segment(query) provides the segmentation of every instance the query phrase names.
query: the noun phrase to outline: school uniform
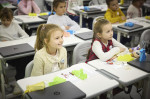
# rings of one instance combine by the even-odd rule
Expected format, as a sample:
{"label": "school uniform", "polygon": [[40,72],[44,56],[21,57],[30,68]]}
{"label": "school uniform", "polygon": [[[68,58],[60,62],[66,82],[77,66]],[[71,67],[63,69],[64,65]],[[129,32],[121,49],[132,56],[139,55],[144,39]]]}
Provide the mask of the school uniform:
{"label": "school uniform", "polygon": [[48,73],[57,71],[63,69],[67,68],[67,52],[65,48],[63,47],[57,50],[56,54],[57,55],[53,56],[47,53],[46,48],[47,47],[43,47],[43,48],[36,52],[35,56],[34,57],[34,64],[31,74],[31,76],[36,76],[48,74]]}
{"label": "school uniform", "polygon": [[48,24],[56,24],[62,28],[64,30],[65,30],[65,26],[70,26],[70,29],[68,30],[72,30],[77,31],[81,28],[80,27],[75,21],[71,20],[68,16],[64,15],[60,16],[56,14],[54,15],[49,16],[47,23]]}
{"label": "school uniform", "polygon": [[90,49],[90,53],[88,59],[87,58],[86,62],[96,59],[100,59],[102,61],[106,61],[110,59],[115,55],[119,53],[120,53],[120,48],[118,47],[121,47],[126,48],[125,52],[128,51],[128,48],[123,45],[117,41],[113,38],[112,40],[109,40],[107,44],[101,42],[101,40],[97,39],[96,38],[92,44],[91,48]]}

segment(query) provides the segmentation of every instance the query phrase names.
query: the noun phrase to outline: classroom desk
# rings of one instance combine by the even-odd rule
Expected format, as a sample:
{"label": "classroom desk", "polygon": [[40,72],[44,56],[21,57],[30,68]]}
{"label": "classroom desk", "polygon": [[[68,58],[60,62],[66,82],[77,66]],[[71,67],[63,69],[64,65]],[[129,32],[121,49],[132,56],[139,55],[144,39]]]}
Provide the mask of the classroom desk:
{"label": "classroom desk", "polygon": [[101,72],[113,78],[119,82],[121,84],[125,86],[127,86],[136,82],[146,77],[148,77],[149,74],[143,71],[131,66],[127,64],[125,64],[119,63],[122,65],[110,65],[105,62],[103,62],[98,59],[88,62],[88,64],[100,70],[100,72]]}
{"label": "classroom desk", "polygon": [[[80,27],[82,27],[82,18],[83,16],[87,18],[91,18],[89,17],[94,18],[100,16],[104,16],[105,13],[107,9],[107,5],[105,4],[101,5],[87,6],[90,8],[97,8],[101,10],[99,12],[95,11],[97,12],[91,11],[93,12],[86,12],[79,9],[83,8],[83,6],[79,7],[75,7],[71,9],[73,10],[80,15]],[[124,7],[120,7],[122,10],[126,10],[128,8]]]}
{"label": "classroom desk", "polygon": [[22,22],[23,28],[24,30],[26,26],[28,29],[35,28],[36,26],[36,29],[39,25],[40,24],[46,23],[47,21],[38,17],[39,16],[35,16],[23,15],[17,15],[19,16],[14,16],[15,20]]}
{"label": "classroom desk", "polygon": [[[30,37],[17,40],[10,41],[0,42],[0,47],[4,47],[14,45],[20,44],[27,43],[33,47],[34,47],[34,46],[36,39],[36,35],[34,36],[30,36]],[[69,47],[74,46],[79,43],[85,41],[73,35],[69,36],[71,37],[63,37],[64,39],[63,46],[65,47]],[[81,33],[91,31],[91,30],[86,28],[82,28],[78,31],[75,32],[77,33]]]}
{"label": "classroom desk", "polygon": [[112,24],[114,30],[117,31],[117,41],[121,42],[120,41],[121,35],[129,36],[127,35],[132,36],[134,36],[132,38],[131,45],[133,48],[134,37],[136,36],[140,36],[143,31],[149,28],[150,28],[150,20],[148,20],[143,17],[136,17],[138,18],[129,19],[125,22],[132,22],[136,24],[138,24],[143,26],[143,28],[138,28],[133,30],[129,30],[131,31],[124,29],[116,27],[119,25],[123,25],[125,23],[117,24]]}
{"label": "classroom desk", "polygon": [[12,9],[12,11],[16,10],[18,8],[10,3],[5,3],[1,5],[4,7],[6,7]]}
{"label": "classroom desk", "polygon": [[[101,94],[101,93],[105,93],[104,92],[112,90],[112,89],[117,87],[119,84],[118,82],[112,79],[108,78],[101,74],[95,71],[96,69],[84,63],[79,63],[81,64],[77,64],[70,67],[66,69],[55,72],[48,74],[40,76],[30,77],[22,79],[17,81],[18,86],[19,85],[23,92],[26,90],[26,86],[29,85],[30,85],[43,81],[49,82],[53,81],[54,77],[58,76],[59,77],[66,79],[66,80],[71,82],[86,94],[86,98],[89,99],[90,99]],[[79,69],[83,69],[83,72],[87,74],[87,79],[83,80],[80,79],[74,76],[69,73],[70,72],[74,70],[81,70]],[[65,74],[69,75],[66,77],[63,76],[62,73]]]}
{"label": "classroom desk", "polygon": [[[16,40],[10,41],[0,42],[0,47],[4,47],[9,46],[20,44],[27,43],[33,47],[34,47],[35,42],[36,40],[36,36],[32,36],[27,38]],[[71,37],[64,37],[64,41],[63,46],[66,47],[67,51],[72,51],[73,49],[76,45],[77,44],[84,41],[84,40],[81,39],[73,35],[69,36]],[[19,55],[12,56],[5,58],[3,58],[0,54],[0,61],[6,62],[4,61],[14,59],[21,57],[29,56],[30,55],[34,55],[34,52],[30,52],[30,53],[19,54]],[[4,82],[4,75],[6,74],[4,69],[4,65],[2,65],[2,69],[1,76],[2,81]],[[86,28],[81,28],[80,30],[75,33],[80,33],[89,31],[92,31]],[[2,90],[4,90],[2,93],[3,97],[5,97],[5,90],[4,86],[2,86]]]}
{"label": "classroom desk", "polygon": [[149,91],[150,89],[146,89],[149,88],[150,88],[149,84],[150,80],[150,74],[141,70],[138,70],[140,69],[134,67],[127,64],[124,64],[120,66],[121,65],[109,65],[104,62],[103,62],[98,59],[88,62],[88,64],[100,70],[100,72],[106,75],[111,77],[119,82],[121,85],[126,86],[127,86],[136,82],[138,82],[138,81],[143,79],[147,81],[143,82],[145,83],[144,85],[144,89],[142,95],[143,93],[142,98],[143,99],[149,99],[150,96]]}

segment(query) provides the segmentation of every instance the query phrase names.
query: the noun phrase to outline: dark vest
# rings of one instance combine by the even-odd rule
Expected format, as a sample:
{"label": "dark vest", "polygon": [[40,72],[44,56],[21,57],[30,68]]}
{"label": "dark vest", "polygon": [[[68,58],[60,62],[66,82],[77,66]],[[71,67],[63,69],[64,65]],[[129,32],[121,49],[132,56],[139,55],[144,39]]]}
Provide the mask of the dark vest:
{"label": "dark vest", "polygon": [[[110,50],[110,46],[112,46],[113,48],[112,40],[109,40],[108,43],[107,48],[101,41],[101,40],[96,39],[93,41],[99,41],[101,43],[103,52],[108,52]],[[98,59],[98,58],[92,50],[92,46],[91,46],[88,59],[87,58],[86,63],[92,60],[97,59]],[[93,46],[93,43],[92,44]],[[97,50],[98,50],[98,49],[97,48]]]}

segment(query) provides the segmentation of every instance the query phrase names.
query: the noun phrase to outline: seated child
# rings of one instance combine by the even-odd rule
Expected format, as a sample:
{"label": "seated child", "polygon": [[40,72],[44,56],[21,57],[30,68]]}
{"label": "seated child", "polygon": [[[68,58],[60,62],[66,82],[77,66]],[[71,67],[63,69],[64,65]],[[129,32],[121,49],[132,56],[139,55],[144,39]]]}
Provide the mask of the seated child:
{"label": "seated child", "polygon": [[124,14],[119,7],[118,2],[118,0],[106,0],[106,5],[107,3],[108,8],[106,12],[104,17],[109,21],[112,23],[121,23],[126,21],[126,18]]}
{"label": "seated child", "polygon": [[40,25],[37,30],[37,36],[35,45],[35,49],[38,51],[35,53],[34,60],[34,65],[31,74],[31,76],[35,76],[44,75],[53,72],[63,69],[67,68],[67,52],[65,48],[63,46],[62,48],[63,42],[63,33],[64,31],[58,26],[54,24],[42,24],[44,25]]}
{"label": "seated child", "polygon": [[0,15],[0,19],[2,24],[0,26],[0,41],[6,41],[15,40],[23,38],[29,37],[27,33],[23,30],[22,29],[17,23],[13,21],[13,13],[11,9],[7,8],[3,8],[1,11]]}
{"label": "seated child", "polygon": [[96,59],[100,59],[101,61],[105,61],[113,59],[117,57],[116,55],[122,52],[127,51],[128,51],[128,48],[123,45],[117,41],[113,38],[113,31],[111,23],[109,21],[105,19],[100,19],[94,24],[94,28],[93,32],[94,31],[91,47],[89,51],[89,53],[87,57],[87,61],[86,62]]}
{"label": "seated child", "polygon": [[51,23],[52,24],[56,24],[60,26],[63,30],[71,30],[76,31],[80,29],[80,27],[75,21],[71,20],[68,16],[64,15],[66,11],[66,5],[65,0],[54,0],[53,3],[53,8],[56,13],[57,14],[49,16],[47,23],[47,24]]}
{"label": "seated child", "polygon": [[41,11],[39,7],[37,5],[34,0],[21,0],[18,5],[18,15],[28,15],[30,13],[38,13],[38,15]]}
{"label": "seated child", "polygon": [[142,17],[142,7],[144,3],[146,0],[132,0],[132,4],[128,7],[127,14],[127,18],[130,19],[128,18]]}

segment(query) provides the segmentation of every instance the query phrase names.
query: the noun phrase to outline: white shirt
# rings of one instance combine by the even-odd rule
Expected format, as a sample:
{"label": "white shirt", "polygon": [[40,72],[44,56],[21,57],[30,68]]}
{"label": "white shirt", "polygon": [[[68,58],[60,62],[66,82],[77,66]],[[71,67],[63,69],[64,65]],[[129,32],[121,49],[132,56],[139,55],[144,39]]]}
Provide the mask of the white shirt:
{"label": "white shirt", "polygon": [[4,25],[0,25],[0,41],[8,41],[15,40],[28,37],[30,36],[23,30],[22,29],[18,24],[13,21],[12,21],[9,27],[5,27]]}
{"label": "white shirt", "polygon": [[127,16],[128,20],[129,18],[142,17],[142,9],[141,8],[139,9],[135,7],[135,6],[131,4],[128,8],[127,12]]}
{"label": "white shirt", "polygon": [[[126,48],[125,52],[128,52],[128,48],[123,45],[114,39],[112,39],[113,47],[114,48],[112,48],[107,52],[103,52],[101,43],[98,41],[94,41],[92,46],[92,50],[98,58],[102,61],[106,61],[112,58],[112,57],[120,52],[120,48],[118,47],[121,47]],[[109,44],[106,44],[102,43],[106,46]]]}
{"label": "white shirt", "polygon": [[77,31],[81,28],[80,27],[75,21],[71,20],[68,16],[64,15],[60,16],[56,14],[54,15],[49,16],[47,23],[48,24],[56,24],[60,26],[63,30],[65,30],[65,26],[70,26],[70,29],[68,30],[72,30]]}

